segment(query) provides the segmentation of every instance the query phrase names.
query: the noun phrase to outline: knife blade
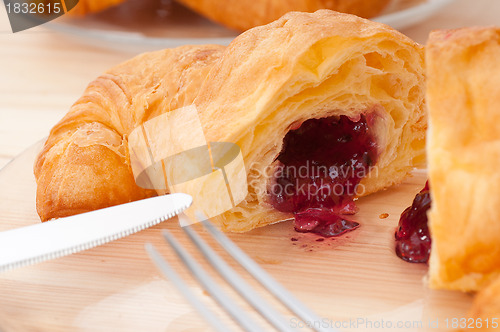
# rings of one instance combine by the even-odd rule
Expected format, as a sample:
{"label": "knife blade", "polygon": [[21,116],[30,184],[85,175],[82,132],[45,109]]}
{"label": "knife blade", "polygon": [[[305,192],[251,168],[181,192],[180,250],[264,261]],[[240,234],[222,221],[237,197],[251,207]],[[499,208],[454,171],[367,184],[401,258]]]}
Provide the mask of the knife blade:
{"label": "knife blade", "polygon": [[172,217],[188,208],[192,202],[191,195],[176,193],[146,199],[72,216],[0,232],[0,272],[60,257],[92,248],[117,239],[137,232],[157,224]]}

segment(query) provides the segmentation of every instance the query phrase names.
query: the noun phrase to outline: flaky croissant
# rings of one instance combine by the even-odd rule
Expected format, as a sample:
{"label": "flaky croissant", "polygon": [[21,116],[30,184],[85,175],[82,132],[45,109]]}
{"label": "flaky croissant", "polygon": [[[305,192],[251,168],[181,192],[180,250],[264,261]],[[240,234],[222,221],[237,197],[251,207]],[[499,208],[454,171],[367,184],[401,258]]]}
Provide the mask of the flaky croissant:
{"label": "flaky croissant", "polygon": [[443,30],[434,32],[430,35],[426,55],[428,81],[427,96],[430,118],[429,142],[427,151],[432,203],[429,215],[429,223],[432,239],[432,248],[429,263],[430,285],[434,287],[467,291],[479,290],[487,284],[500,277],[500,174],[498,167],[500,160],[500,28],[483,28],[477,27],[454,30]]}
{"label": "flaky croissant", "polygon": [[[342,165],[362,165],[376,167],[360,178],[364,190],[359,196],[368,194],[402,181],[412,168],[423,161],[425,133],[423,55],[422,47],[390,27],[351,15],[322,10],[314,13],[290,13],[268,25],[249,30],[238,37],[226,48],[219,46],[189,46],[142,55],[112,69],[92,83],[66,116],[53,130],[35,165],[37,184],[37,208],[42,220],[68,215],[149,196],[152,192],[136,187],[129,162],[128,135],[137,127],[161,114],[189,105],[195,105],[207,142],[231,142],[240,147],[248,179],[248,193],[236,207],[218,216],[217,220],[225,230],[244,231],[292,217],[294,212],[277,201],[269,189],[276,181],[276,166],[287,164],[286,149],[294,149],[292,135],[309,141],[326,129],[326,138],[319,137],[318,146],[333,138],[344,145],[333,143],[325,148],[335,152],[327,158],[340,159]],[[208,200],[220,194],[216,189],[206,188],[201,195]],[[306,152],[323,153],[312,145]],[[340,194],[325,199],[343,200]],[[329,180],[334,165],[329,164]]]}
{"label": "flaky croissant", "polygon": [[142,189],[136,185],[130,165],[127,141],[127,136],[135,127],[160,113],[171,109],[191,104],[214,61],[218,60],[223,50],[222,46],[206,45],[208,46],[187,46],[144,54],[115,67],[89,84],[83,95],[71,108],[69,112],[52,130],[48,139],[35,164],[34,170],[37,181],[37,211],[43,221],[119,204],[152,196],[155,192]]}
{"label": "flaky croissant", "polygon": [[204,16],[216,22],[237,30],[243,31],[254,27],[272,22],[288,12],[294,11],[311,12],[321,9],[328,9],[351,14],[367,18],[375,16],[381,12],[386,7],[390,0],[292,0],[241,0],[237,1],[225,0],[176,0]]}

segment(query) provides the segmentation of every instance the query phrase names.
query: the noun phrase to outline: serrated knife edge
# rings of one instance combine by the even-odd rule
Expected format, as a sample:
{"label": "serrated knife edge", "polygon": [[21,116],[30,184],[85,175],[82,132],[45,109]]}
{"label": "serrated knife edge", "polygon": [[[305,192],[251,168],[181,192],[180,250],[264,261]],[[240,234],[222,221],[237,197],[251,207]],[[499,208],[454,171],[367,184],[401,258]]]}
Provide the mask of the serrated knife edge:
{"label": "serrated knife edge", "polygon": [[[125,204],[61,219],[0,232],[0,272],[17,268],[68,255],[95,247],[132,234],[153,226],[173,217],[188,208],[192,202],[191,196],[183,194],[171,194]],[[77,241],[71,246],[71,239],[61,244],[59,249],[54,250],[43,248],[43,252],[38,255],[34,253],[38,243],[27,243],[31,240],[36,242],[37,238],[33,233],[39,232],[43,235],[50,234],[49,228],[56,229],[55,236],[62,235],[61,230],[71,231],[70,236],[79,236],[74,232],[82,228],[80,231],[91,230],[90,234],[81,236],[91,238],[87,240]],[[153,206],[143,203],[149,200],[155,200],[169,202],[172,207],[158,207],[158,217],[152,218],[156,211],[150,212],[141,220],[133,221],[134,215],[124,216],[120,214]],[[107,223],[116,223],[117,231],[109,233],[112,228],[102,231],[102,235],[98,237],[99,230],[92,230],[91,227],[99,227],[99,218],[108,218]],[[8,252],[12,250],[21,250],[23,246],[33,245],[33,248],[28,248],[26,253]],[[127,218],[129,226],[120,227],[120,219]],[[42,241],[42,247],[49,242]],[[108,220],[114,216],[115,220]],[[58,248],[56,243],[53,248]],[[106,223],[105,219],[100,221]],[[139,220],[143,216],[138,216]],[[55,237],[54,241],[59,240]]]}

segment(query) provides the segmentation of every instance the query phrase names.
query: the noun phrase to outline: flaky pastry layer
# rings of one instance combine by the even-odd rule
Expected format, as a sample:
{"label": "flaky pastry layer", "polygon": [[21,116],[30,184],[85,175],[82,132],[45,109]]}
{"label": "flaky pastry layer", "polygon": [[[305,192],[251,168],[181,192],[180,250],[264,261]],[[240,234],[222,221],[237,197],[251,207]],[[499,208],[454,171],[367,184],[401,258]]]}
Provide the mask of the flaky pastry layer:
{"label": "flaky pastry layer", "polygon": [[498,167],[500,160],[500,61],[500,28],[466,28],[464,29],[433,32],[430,36],[426,53],[427,75],[427,100],[429,108],[430,124],[427,152],[432,202],[429,218],[429,223],[432,240],[432,249],[430,259],[430,286],[437,288],[456,289],[466,291],[477,290],[500,276],[500,185],[500,174]]}

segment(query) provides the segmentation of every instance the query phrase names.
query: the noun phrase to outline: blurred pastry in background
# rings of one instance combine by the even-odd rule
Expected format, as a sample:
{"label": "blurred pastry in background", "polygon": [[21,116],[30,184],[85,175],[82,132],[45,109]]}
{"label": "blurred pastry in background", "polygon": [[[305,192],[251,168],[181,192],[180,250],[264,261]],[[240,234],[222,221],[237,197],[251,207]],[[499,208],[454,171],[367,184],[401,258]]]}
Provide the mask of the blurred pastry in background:
{"label": "blurred pastry in background", "polygon": [[92,13],[100,12],[108,8],[115,6],[124,2],[126,0],[79,0],[78,4],[72,9],[73,10],[68,11],[68,15],[75,16],[81,16]]}
{"label": "blurred pastry in background", "polygon": [[[387,6],[391,0],[278,0],[241,0],[237,1],[225,0],[175,0],[179,3],[201,15],[215,22],[230,28],[242,31],[261,25],[267,24],[279,18],[288,12],[294,11],[309,12],[314,12],[320,9],[328,9],[351,14],[366,18],[374,17],[382,12]],[[73,16],[80,16],[100,12],[129,0],[80,0],[78,5],[68,13]],[[165,6],[171,5],[174,0],[153,0]]]}
{"label": "blurred pastry in background", "polygon": [[198,13],[216,22],[231,28],[242,31],[247,30],[256,26],[267,24],[279,18],[286,13],[291,11],[312,12],[321,9],[329,9],[368,18],[378,15],[388,4],[391,0],[284,0],[241,0],[237,1],[225,0],[176,0]]}

